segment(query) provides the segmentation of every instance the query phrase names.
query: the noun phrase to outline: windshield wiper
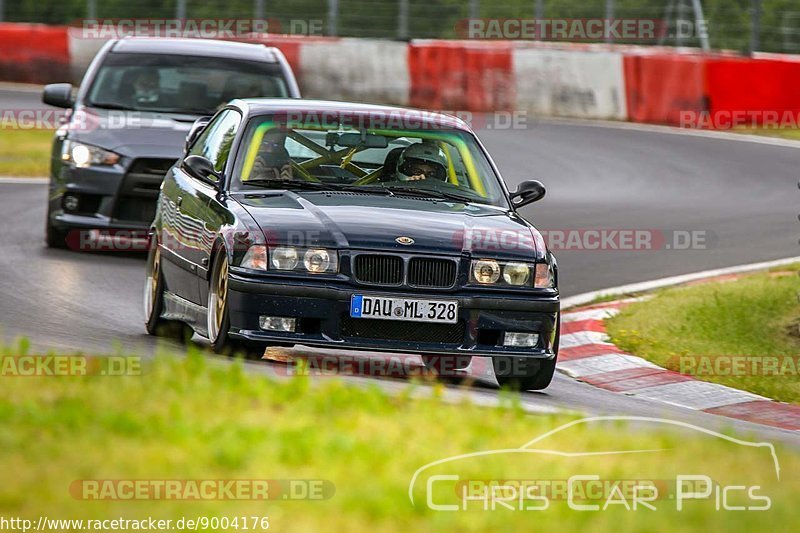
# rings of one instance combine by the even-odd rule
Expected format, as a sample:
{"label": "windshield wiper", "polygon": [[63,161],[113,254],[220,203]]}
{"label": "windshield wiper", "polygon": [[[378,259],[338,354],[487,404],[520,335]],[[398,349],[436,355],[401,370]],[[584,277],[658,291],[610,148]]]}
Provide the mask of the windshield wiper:
{"label": "windshield wiper", "polygon": [[413,195],[423,197],[444,199],[448,199],[460,202],[467,203],[475,202],[475,200],[466,196],[441,190],[416,187],[391,185],[383,187],[386,189],[396,193]]}
{"label": "windshield wiper", "polygon": [[135,109],[129,106],[117,103],[111,102],[88,102],[88,106],[102,109],[117,110],[126,110],[135,111]]}

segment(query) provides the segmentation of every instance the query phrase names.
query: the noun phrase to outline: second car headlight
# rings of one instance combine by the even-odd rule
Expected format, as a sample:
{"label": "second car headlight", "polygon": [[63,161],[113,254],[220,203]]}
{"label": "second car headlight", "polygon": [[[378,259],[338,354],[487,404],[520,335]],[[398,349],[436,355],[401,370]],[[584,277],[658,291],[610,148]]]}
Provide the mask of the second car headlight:
{"label": "second car headlight", "polygon": [[90,166],[103,165],[107,166],[116,164],[120,160],[120,155],[105,149],[90,145],[67,140],[63,143],[62,150],[62,160],[70,162],[79,168],[86,168]]}

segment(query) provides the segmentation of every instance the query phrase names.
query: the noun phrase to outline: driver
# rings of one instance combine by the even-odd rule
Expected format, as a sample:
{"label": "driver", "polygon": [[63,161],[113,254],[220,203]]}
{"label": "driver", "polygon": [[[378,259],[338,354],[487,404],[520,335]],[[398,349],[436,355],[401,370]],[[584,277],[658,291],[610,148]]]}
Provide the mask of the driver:
{"label": "driver", "polygon": [[270,179],[286,181],[293,179],[293,174],[290,155],[285,147],[285,143],[287,136],[287,131],[276,128],[267,132],[264,136],[253,166],[249,179]]}
{"label": "driver", "polygon": [[136,76],[133,82],[133,98],[136,103],[140,104],[149,103],[153,103],[159,100],[160,94],[160,74],[156,69],[148,68],[142,68],[137,71]]}
{"label": "driver", "polygon": [[399,181],[413,181],[429,179],[433,179],[443,181],[447,181],[447,159],[442,149],[435,145],[423,142],[412,144],[404,150],[398,159],[397,166],[397,176]]}

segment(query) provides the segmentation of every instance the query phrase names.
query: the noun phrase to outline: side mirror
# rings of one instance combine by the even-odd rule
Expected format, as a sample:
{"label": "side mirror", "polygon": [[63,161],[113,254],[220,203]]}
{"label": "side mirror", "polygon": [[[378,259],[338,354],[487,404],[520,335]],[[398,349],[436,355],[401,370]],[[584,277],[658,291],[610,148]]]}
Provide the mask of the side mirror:
{"label": "side mirror", "polygon": [[520,184],[516,191],[512,192],[511,195],[512,202],[515,208],[521,207],[537,201],[543,198],[546,192],[544,185],[539,180],[530,180],[520,183]]}
{"label": "side mirror", "polygon": [[186,137],[184,148],[187,152],[189,148],[208,124],[212,117],[208,116],[206,117],[202,117],[196,120],[192,125]]}
{"label": "side mirror", "polygon": [[182,166],[191,176],[216,186],[220,178],[220,174],[215,170],[213,165],[210,160],[202,156],[196,155],[191,155],[184,159]]}
{"label": "side mirror", "polygon": [[70,108],[73,106],[74,102],[72,98],[72,85],[68,83],[57,83],[55,84],[49,84],[44,87],[42,98],[42,102],[46,104],[61,108]]}

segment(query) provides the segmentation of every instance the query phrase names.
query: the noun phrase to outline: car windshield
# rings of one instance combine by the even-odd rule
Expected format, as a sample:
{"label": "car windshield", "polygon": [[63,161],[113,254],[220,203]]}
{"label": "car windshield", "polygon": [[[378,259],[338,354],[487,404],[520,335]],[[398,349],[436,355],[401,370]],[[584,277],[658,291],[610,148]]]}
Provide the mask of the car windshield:
{"label": "car windshield", "polygon": [[288,92],[279,65],[223,58],[177,55],[131,53],[111,53],[106,56],[88,92],[87,105],[102,108],[201,115],[212,114],[222,105],[235,98],[258,97],[288,97]]}
{"label": "car windshield", "polygon": [[468,132],[451,128],[397,129],[384,125],[377,127],[363,126],[353,127],[310,120],[286,121],[269,115],[250,120],[235,167],[233,187],[237,189],[266,188],[293,188],[307,190],[344,190],[368,193],[436,198],[467,203],[481,203],[508,207],[499,179],[473,135]]}

